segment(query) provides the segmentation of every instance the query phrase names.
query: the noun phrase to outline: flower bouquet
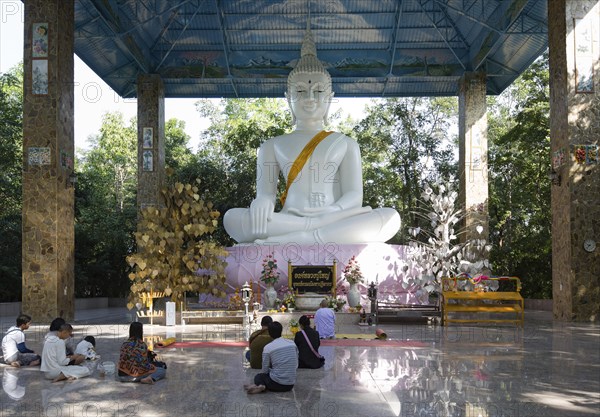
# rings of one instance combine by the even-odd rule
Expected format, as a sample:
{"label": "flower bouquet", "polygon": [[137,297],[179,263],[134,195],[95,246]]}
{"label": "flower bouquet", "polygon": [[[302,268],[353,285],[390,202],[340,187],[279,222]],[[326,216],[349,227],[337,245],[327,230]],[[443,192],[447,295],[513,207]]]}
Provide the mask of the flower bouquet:
{"label": "flower bouquet", "polygon": [[289,325],[291,333],[294,335],[299,331],[299,324],[298,320],[292,318],[289,322]]}
{"label": "flower bouquet", "polygon": [[296,300],[296,295],[293,290],[293,288],[289,288],[289,290],[286,286],[285,288],[282,295],[282,303],[286,305],[288,309],[294,309],[296,306],[295,302]]}
{"label": "flower bouquet", "polygon": [[326,299],[328,303],[328,307],[333,309],[337,312],[341,310],[346,303],[346,300],[345,300],[340,297],[328,297]]}
{"label": "flower bouquet", "polygon": [[351,285],[364,282],[364,278],[361,271],[358,263],[355,256],[352,256],[343,271],[343,275],[347,282]]}
{"label": "flower bouquet", "polygon": [[266,256],[263,260],[262,266],[263,268],[261,272],[260,279],[263,282],[268,285],[273,285],[277,283],[279,279],[280,274],[278,270],[277,262],[272,253]]}

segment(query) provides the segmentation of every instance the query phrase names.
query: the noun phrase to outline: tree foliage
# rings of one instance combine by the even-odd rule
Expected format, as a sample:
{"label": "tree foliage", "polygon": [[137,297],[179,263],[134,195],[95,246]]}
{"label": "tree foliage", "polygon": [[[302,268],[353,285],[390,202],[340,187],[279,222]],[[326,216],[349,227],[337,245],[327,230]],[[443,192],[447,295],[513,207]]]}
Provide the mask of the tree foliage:
{"label": "tree foliage", "polygon": [[124,257],[130,253],[134,245],[133,234],[135,230],[137,212],[136,203],[137,130],[135,118],[127,123],[120,112],[104,114],[99,134],[90,138],[91,148],[78,159],[78,182],[76,190],[75,213],[76,218],[75,241],[76,295],[80,297],[99,296],[125,296],[127,289],[127,275],[129,271]]}
{"label": "tree foliage", "polygon": [[21,297],[21,270],[21,256],[22,240],[21,236],[22,180],[22,140],[23,98],[22,87],[23,79],[22,66],[13,67],[9,72],[0,75],[0,252],[2,261],[0,263],[0,301],[18,301]]}
{"label": "tree foliage", "polygon": [[189,147],[190,136],[185,131],[185,123],[184,121],[172,118],[165,123],[165,164],[176,171],[183,169],[193,161],[193,154]]}
{"label": "tree foliage", "polygon": [[548,175],[550,156],[549,115],[549,76],[547,55],[544,55],[519,77],[515,83],[496,100],[491,100],[489,116],[489,130],[490,240],[493,246],[491,257],[495,274],[515,275],[521,277],[523,284],[523,294],[530,298],[551,298],[552,273],[551,268],[551,227],[550,182]]}
{"label": "tree foliage", "polygon": [[364,204],[374,207],[395,207],[400,214],[403,226],[393,243],[405,242],[407,237],[406,226],[418,227],[420,220],[414,213],[426,182],[437,183],[447,179],[456,174],[452,143],[455,138],[449,137],[450,120],[456,113],[456,99],[401,98],[373,101],[373,105],[367,108],[366,117],[355,127],[354,132],[362,151],[364,190]]}

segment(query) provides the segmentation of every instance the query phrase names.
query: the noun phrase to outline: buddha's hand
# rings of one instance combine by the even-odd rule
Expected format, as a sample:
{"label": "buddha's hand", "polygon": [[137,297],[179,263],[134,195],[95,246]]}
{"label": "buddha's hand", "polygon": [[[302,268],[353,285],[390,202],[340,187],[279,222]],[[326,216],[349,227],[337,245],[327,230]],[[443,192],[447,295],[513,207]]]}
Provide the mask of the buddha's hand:
{"label": "buddha's hand", "polygon": [[251,230],[253,234],[259,238],[263,238],[267,237],[267,223],[271,220],[274,209],[274,203],[271,198],[258,197],[253,200],[250,206]]}

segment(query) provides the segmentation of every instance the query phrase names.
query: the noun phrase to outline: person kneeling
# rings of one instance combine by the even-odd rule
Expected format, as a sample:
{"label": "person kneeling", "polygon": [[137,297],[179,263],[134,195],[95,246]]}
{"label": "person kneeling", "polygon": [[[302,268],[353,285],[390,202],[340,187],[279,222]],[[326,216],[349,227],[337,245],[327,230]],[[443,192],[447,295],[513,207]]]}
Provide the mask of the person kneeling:
{"label": "person kneeling", "polygon": [[130,326],[128,340],[123,343],[121,347],[118,368],[118,374],[120,382],[138,382],[146,384],[152,384],[166,376],[166,365],[161,362],[153,362],[154,353],[149,350],[147,345],[143,340],[143,324],[138,322],[133,322]]}
{"label": "person kneeling", "polygon": [[254,379],[254,384],[244,386],[248,394],[254,394],[268,390],[278,392],[284,392],[292,390],[296,381],[296,375],[298,364],[298,350],[295,344],[291,340],[287,340],[281,337],[283,328],[280,322],[275,321],[268,325],[268,333],[274,340],[266,345],[263,350],[262,359],[262,372],[256,375]]}
{"label": "person kneeling", "polygon": [[294,342],[298,348],[299,354],[299,368],[305,368],[316,369],[321,368],[324,364],[325,358],[317,352],[320,346],[320,340],[319,333],[310,326],[310,320],[305,314],[299,318],[299,323],[302,330],[295,334]]}

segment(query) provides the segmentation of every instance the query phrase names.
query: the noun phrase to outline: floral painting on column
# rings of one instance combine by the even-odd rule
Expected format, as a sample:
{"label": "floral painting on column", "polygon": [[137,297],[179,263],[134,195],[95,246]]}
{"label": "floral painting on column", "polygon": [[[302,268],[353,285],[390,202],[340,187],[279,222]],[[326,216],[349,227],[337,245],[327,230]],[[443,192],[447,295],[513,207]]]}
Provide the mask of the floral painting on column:
{"label": "floral painting on column", "polygon": [[39,95],[48,94],[48,62],[45,58],[40,60],[32,60],[32,93]]}
{"label": "floral painting on column", "polygon": [[48,58],[48,23],[33,23],[32,28],[32,58]]}

